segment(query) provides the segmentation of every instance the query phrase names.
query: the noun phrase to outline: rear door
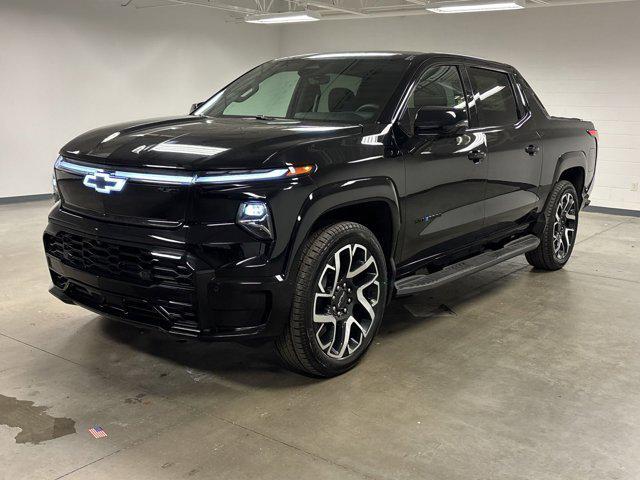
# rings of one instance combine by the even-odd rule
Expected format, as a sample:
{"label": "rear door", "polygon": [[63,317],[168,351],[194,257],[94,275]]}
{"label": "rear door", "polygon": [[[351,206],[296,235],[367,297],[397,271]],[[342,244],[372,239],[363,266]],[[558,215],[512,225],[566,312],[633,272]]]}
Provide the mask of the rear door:
{"label": "rear door", "polygon": [[525,99],[509,71],[477,64],[469,64],[466,69],[473,91],[473,99],[470,103],[470,110],[477,120],[478,128],[471,130],[474,134],[483,136],[488,150],[488,174],[486,188],[485,215],[484,235],[503,230],[508,231],[531,219],[531,214],[536,210],[539,199],[538,191],[542,162],[542,143]]}
{"label": "rear door", "polygon": [[486,147],[482,138],[463,132],[458,135],[417,137],[413,135],[413,122],[418,109],[427,106],[447,107],[463,111],[468,118],[467,95],[471,92],[464,86],[459,64],[435,64],[426,68],[416,82],[399,122],[402,129],[408,136],[403,149],[406,169],[405,228],[403,255],[405,265],[414,267],[435,252],[442,252],[443,248],[450,249],[470,243],[483,224],[485,184],[487,173],[487,164],[483,158],[486,153]]}

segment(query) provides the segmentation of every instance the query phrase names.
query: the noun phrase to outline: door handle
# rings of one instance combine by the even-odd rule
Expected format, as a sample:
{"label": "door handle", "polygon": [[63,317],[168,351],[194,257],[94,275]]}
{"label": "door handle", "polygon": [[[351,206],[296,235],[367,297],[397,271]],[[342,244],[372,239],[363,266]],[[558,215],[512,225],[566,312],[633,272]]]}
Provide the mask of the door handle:
{"label": "door handle", "polygon": [[468,155],[469,160],[473,161],[475,165],[476,164],[479,164],[482,160],[486,158],[486,154],[484,151],[478,150],[472,150]]}
{"label": "door handle", "polygon": [[525,147],[525,152],[532,156],[539,152],[540,151],[540,147],[532,144]]}

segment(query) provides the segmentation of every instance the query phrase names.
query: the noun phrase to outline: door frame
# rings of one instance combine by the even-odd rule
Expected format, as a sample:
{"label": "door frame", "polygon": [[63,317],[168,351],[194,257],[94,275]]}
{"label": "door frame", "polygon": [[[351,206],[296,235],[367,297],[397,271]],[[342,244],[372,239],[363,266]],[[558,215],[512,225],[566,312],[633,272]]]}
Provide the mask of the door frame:
{"label": "door frame", "polygon": [[[466,63],[463,58],[457,57],[438,56],[423,61],[414,71],[403,94],[392,115],[392,123],[396,128],[400,128],[406,135],[412,137],[414,132],[407,132],[402,127],[400,121],[407,108],[408,100],[415,90],[420,79],[428,69],[443,66],[452,66],[457,68],[463,91],[470,128],[466,130],[473,133],[478,126],[477,114],[471,110],[470,100],[473,100],[473,89],[466,71]],[[451,249],[428,254],[422,258],[413,260],[411,264],[413,269],[418,265],[423,265],[437,259],[471,248],[478,243],[475,239],[464,245],[455,245]],[[402,209],[403,236],[406,236],[406,225],[412,220],[407,218],[407,209],[405,204]],[[399,273],[403,274],[407,266],[400,262]],[[403,251],[405,246],[403,241],[399,257],[403,258]],[[483,198],[483,203],[486,195],[486,177]],[[406,196],[402,202],[407,201]]]}
{"label": "door frame", "polygon": [[[530,126],[536,133],[541,142],[542,138],[537,130],[531,109],[522,87],[518,81],[519,73],[512,67],[504,65],[497,65],[490,62],[484,62],[480,60],[468,59],[462,63],[464,63],[465,74],[472,92],[473,97],[469,102],[475,118],[475,127],[467,131],[473,133],[487,133],[503,131],[512,132],[516,132],[525,126]],[[475,68],[497,72],[507,75],[516,104],[518,119],[517,123],[492,126],[480,126],[478,109],[475,99],[478,94],[474,87],[469,70],[471,68]],[[521,230],[521,226],[517,225],[500,232],[494,232],[496,237],[506,236],[515,231]],[[491,164],[491,149],[488,145],[488,155],[487,159],[490,172]],[[485,190],[485,203],[490,200]],[[485,212],[485,227],[487,227],[487,217]],[[489,183],[486,183],[484,189],[489,188]]]}

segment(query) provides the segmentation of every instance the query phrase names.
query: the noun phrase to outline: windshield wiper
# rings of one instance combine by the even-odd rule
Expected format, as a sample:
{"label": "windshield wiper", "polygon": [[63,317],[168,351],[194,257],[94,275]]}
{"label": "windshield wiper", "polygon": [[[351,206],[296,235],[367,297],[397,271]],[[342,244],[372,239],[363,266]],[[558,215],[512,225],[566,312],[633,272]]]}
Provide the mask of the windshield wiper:
{"label": "windshield wiper", "polygon": [[253,118],[259,120],[275,120],[279,117],[275,117],[259,114],[261,115],[255,115],[249,118]]}

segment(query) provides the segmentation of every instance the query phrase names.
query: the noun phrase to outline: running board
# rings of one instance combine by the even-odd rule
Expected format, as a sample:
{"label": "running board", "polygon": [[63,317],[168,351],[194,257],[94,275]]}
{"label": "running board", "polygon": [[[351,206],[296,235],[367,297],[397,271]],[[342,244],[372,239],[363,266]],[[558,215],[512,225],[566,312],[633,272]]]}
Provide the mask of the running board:
{"label": "running board", "polygon": [[432,289],[466,276],[480,271],[517,256],[536,249],[541,241],[534,235],[528,235],[521,238],[511,241],[499,250],[485,252],[457,263],[448,266],[432,274],[419,274],[400,279],[395,282],[395,288],[398,295],[406,295]]}

